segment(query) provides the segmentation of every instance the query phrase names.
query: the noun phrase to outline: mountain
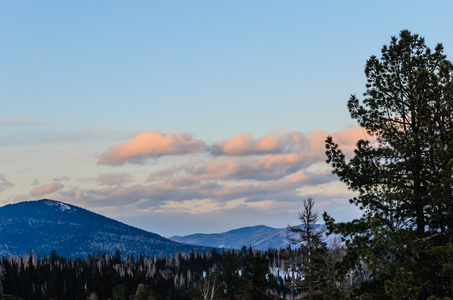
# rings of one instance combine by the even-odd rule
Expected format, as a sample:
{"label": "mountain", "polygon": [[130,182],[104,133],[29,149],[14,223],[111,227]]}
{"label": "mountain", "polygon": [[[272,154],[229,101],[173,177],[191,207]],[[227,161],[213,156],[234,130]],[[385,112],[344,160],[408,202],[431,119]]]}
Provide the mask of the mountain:
{"label": "mountain", "polygon": [[0,207],[0,256],[18,255],[22,256],[33,252],[41,256],[50,254],[53,249],[59,256],[84,257],[90,254],[101,254],[105,253],[112,254],[119,249],[122,256],[131,255],[137,256],[143,253],[147,255],[172,254],[179,252],[189,252],[193,250],[208,251],[213,247],[199,247],[176,242],[165,238],[157,234],[136,228],[81,208],[61,202],[47,199],[37,200],[7,205]]}
{"label": "mountain", "polygon": [[[244,246],[253,248],[259,250],[266,250],[270,248],[287,248],[290,244],[288,237],[288,230],[285,228],[274,228],[260,225],[258,226],[246,227],[237,229],[222,233],[204,234],[199,233],[185,236],[177,236],[169,237],[169,239],[178,242],[213,247],[231,249],[240,249]],[[328,245],[332,243],[335,235],[326,236],[326,241]],[[324,225],[316,225],[320,227]]]}
{"label": "mountain", "polygon": [[273,236],[279,229],[269,227],[261,225],[260,226],[246,227],[222,233],[206,234],[199,233],[185,236],[177,236],[169,237],[169,239],[178,242],[197,245],[207,245],[219,248],[236,249],[240,249],[244,245],[248,246],[252,245],[254,248],[259,242],[255,240],[261,236],[266,237]]}

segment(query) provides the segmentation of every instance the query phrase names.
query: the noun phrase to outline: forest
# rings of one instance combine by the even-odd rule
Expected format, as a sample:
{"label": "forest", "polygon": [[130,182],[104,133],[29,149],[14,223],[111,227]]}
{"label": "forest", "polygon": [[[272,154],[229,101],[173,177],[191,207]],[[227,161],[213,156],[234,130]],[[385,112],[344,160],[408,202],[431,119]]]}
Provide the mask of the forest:
{"label": "forest", "polygon": [[[303,255],[302,251],[289,248],[285,249],[270,249],[266,251],[259,251],[244,247],[239,251],[218,251],[214,249],[206,253],[180,253],[174,256],[149,257],[144,255],[121,258],[119,251],[114,254],[90,255],[84,259],[79,258],[75,259],[61,257],[54,251],[47,257],[40,258],[32,254],[26,257],[2,257],[0,272],[2,299],[163,299],[291,299],[303,295],[300,286]],[[325,257],[329,257],[330,261],[324,260],[325,271],[332,266],[339,253],[328,252],[327,248],[323,248]]]}

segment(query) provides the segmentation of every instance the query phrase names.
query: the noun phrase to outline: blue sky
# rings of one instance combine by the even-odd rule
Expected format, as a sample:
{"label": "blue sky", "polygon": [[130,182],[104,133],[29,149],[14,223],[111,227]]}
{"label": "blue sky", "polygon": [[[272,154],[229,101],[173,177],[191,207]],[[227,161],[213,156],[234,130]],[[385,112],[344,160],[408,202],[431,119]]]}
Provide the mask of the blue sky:
{"label": "blue sky", "polygon": [[447,55],[453,52],[452,18],[453,4],[449,1],[222,1],[64,1],[2,1],[0,5],[0,151],[0,204],[45,198],[65,201],[163,235],[224,231],[238,227],[262,224],[277,227],[296,223],[302,199],[311,196],[316,200],[318,212],[327,211],[339,220],[348,220],[360,213],[347,203],[351,193],[329,173],[329,167],[324,164],[323,141],[328,134],[334,134],[349,152],[362,131],[350,119],[346,106],[350,94],[361,95],[365,87],[364,64],[371,55],[379,55],[381,47],[404,28],[425,37],[430,47],[442,41]]}

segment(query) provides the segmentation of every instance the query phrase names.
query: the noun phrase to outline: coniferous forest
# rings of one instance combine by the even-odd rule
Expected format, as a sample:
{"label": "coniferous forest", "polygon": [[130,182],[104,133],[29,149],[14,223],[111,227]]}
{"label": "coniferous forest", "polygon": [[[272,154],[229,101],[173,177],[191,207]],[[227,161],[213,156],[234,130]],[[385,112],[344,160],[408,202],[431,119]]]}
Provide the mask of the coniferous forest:
{"label": "coniferous forest", "polygon": [[277,250],[259,251],[243,247],[241,251],[221,251],[215,250],[205,253],[180,253],[174,256],[149,257],[144,255],[124,257],[118,252],[113,255],[89,255],[86,259],[78,258],[74,259],[61,257],[55,252],[41,258],[32,254],[26,257],[2,257],[0,273],[3,294],[2,299],[281,299],[291,299],[304,293],[298,289],[297,281],[301,280],[301,265],[303,254],[301,250],[281,249]]}

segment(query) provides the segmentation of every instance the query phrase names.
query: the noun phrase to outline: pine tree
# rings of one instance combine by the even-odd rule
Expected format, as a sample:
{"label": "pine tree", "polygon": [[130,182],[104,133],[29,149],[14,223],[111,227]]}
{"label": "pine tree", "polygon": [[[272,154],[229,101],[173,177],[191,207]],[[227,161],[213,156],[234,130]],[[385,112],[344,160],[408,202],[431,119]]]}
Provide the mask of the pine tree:
{"label": "pine tree", "polygon": [[0,265],[0,298],[3,294],[3,282],[5,278],[6,271],[5,267],[1,264]]}
{"label": "pine tree", "polygon": [[301,222],[301,226],[288,226],[288,231],[297,235],[294,237],[288,237],[288,238],[292,244],[300,246],[299,250],[302,256],[302,260],[298,262],[298,266],[304,271],[300,278],[304,278],[295,283],[295,287],[299,289],[305,290],[304,294],[309,300],[313,299],[313,296],[320,293],[318,286],[318,278],[319,272],[322,267],[320,259],[320,255],[324,250],[326,245],[324,239],[325,228],[316,224],[319,219],[319,216],[317,212],[313,211],[314,201],[311,197],[303,200],[303,210],[299,212],[299,219]]}
{"label": "pine tree", "polygon": [[404,29],[398,37],[392,37],[389,45],[383,46],[380,59],[373,55],[366,63],[365,74],[367,78],[366,92],[362,101],[353,95],[348,102],[349,112],[368,135],[358,141],[354,155],[349,161],[330,136],[326,141],[327,162],[333,167],[333,171],[350,189],[359,194],[349,201],[360,207],[364,213],[361,218],[342,224],[337,224],[325,213],[324,218],[329,229],[346,237],[347,252],[338,271],[344,275],[350,270],[360,270],[360,265],[365,263],[372,275],[361,283],[355,292],[367,298],[387,299],[407,297],[413,299],[425,299],[432,295],[440,297],[453,297],[453,99],[453,67],[444,54],[442,45],[438,44],[434,51],[427,47],[423,38]]}
{"label": "pine tree", "polygon": [[273,298],[266,293],[267,289],[270,285],[269,276],[269,260],[265,258],[261,257],[251,257],[246,264],[243,277],[247,285],[246,288],[246,299],[251,300],[264,300]]}
{"label": "pine tree", "polygon": [[243,282],[240,277],[239,269],[240,269],[238,257],[235,252],[230,252],[224,255],[224,263],[220,271],[220,277],[223,282],[224,287],[225,287],[224,291],[226,298],[233,300],[242,295],[243,293]]}

